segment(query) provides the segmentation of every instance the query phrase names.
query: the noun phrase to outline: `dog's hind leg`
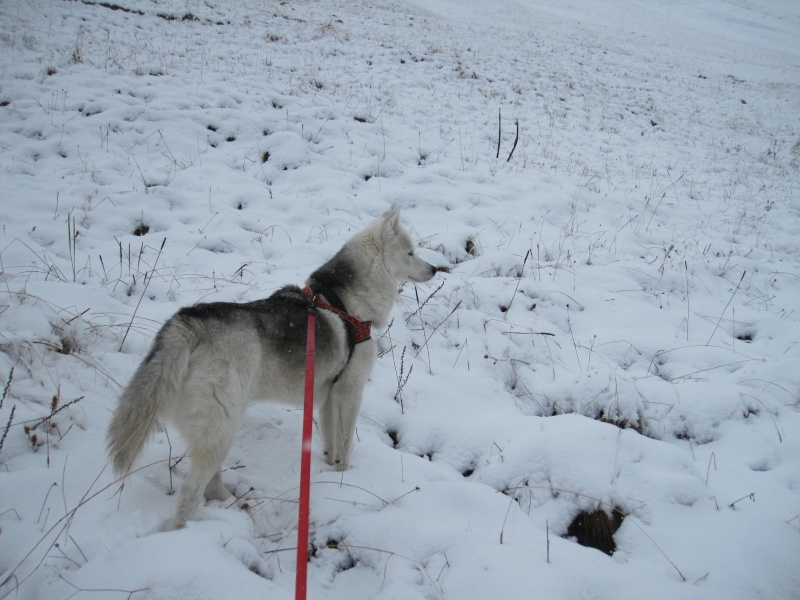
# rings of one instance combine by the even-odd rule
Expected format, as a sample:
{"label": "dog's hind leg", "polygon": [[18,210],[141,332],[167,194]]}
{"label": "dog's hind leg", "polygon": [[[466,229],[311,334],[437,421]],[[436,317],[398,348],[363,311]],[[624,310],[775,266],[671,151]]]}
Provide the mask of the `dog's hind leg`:
{"label": "dog's hind leg", "polygon": [[233,441],[233,435],[221,437],[218,431],[209,444],[208,438],[190,440],[188,450],[190,465],[189,472],[181,487],[174,525],[176,529],[184,528],[188,520],[193,518],[204,496],[209,499],[218,500],[224,500],[232,496],[222,485],[220,470],[223,462]]}
{"label": "dog's hind leg", "polygon": [[232,444],[243,410],[237,410],[236,404],[219,395],[212,385],[212,389],[204,394],[197,394],[192,403],[195,409],[191,413],[184,415],[183,420],[178,423],[180,432],[187,442],[187,451],[190,462],[189,472],[181,487],[174,523],[176,530],[184,527],[187,521],[193,518],[204,496],[209,499],[224,500],[231,496],[222,484],[220,470]]}
{"label": "dog's hind leg", "polygon": [[212,477],[205,489],[204,496],[207,500],[212,500],[225,501],[230,499],[234,496],[224,486],[222,480],[221,471],[218,470]]}
{"label": "dog's hind leg", "polygon": [[174,520],[175,530],[185,527],[187,521],[193,518],[202,500],[203,491],[219,468],[221,462],[209,457],[198,457],[196,452],[191,455],[191,465],[189,474],[181,486],[177,510]]}

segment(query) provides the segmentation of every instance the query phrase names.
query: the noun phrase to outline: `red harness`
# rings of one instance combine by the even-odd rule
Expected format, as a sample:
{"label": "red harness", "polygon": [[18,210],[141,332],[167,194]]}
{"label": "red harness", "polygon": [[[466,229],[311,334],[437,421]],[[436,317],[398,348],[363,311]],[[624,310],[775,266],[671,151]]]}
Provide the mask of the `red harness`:
{"label": "red harness", "polygon": [[365,341],[371,338],[371,321],[364,322],[360,321],[343,310],[329,304],[320,299],[308,285],[302,289],[304,295],[309,301],[313,302],[316,307],[333,312],[339,316],[343,321],[353,329],[355,335],[354,340],[355,344]]}

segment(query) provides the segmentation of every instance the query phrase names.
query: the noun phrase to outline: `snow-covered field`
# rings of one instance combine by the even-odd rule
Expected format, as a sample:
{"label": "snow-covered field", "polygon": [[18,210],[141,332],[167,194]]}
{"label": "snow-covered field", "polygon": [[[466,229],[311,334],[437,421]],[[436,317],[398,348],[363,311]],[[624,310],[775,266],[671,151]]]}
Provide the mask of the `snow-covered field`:
{"label": "snow-covered field", "polygon": [[[288,283],[299,283],[357,230],[397,200],[424,259],[451,269],[424,285],[402,287],[359,418],[352,469],[342,474],[327,469],[314,443],[309,598],[342,599],[791,599],[800,588],[800,7],[795,0],[429,0],[117,0],[2,0],[0,12],[0,599],[293,598],[301,412],[284,406],[255,405],[225,464],[224,481],[241,498],[236,505],[208,504],[185,530],[161,533],[187,465],[177,432],[158,433],[122,492],[106,464],[103,436],[117,397],[163,321],[179,307],[202,301],[257,299]],[[599,510],[621,520],[612,556],[578,543],[574,523]]]}

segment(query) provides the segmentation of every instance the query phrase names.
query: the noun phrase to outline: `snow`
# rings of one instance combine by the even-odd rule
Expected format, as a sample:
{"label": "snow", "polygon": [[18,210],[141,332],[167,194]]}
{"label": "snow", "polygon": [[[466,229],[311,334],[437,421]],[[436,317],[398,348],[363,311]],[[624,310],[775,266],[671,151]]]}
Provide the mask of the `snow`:
{"label": "snow", "polygon": [[[337,474],[324,465],[317,437],[313,443],[309,598],[408,599],[513,597],[584,598],[796,598],[800,584],[800,267],[800,6],[790,0],[607,0],[314,1],[127,0],[121,3],[9,1],[0,3],[0,378],[5,386],[0,416],[0,584],[1,598],[292,598],[294,585],[301,413],[280,405],[254,405],[225,465],[224,481],[241,498],[237,504],[209,502],[183,531],[163,532],[185,469],[182,440],[168,430],[156,435],[122,490],[107,466],[103,436],[116,399],[164,320],[181,306],[203,301],[249,301],[304,278],[356,231],[396,200],[424,259],[451,269],[425,285],[404,284],[387,330],[378,332],[380,355],[365,393],[351,470]],[[614,507],[626,513],[611,557],[566,535],[578,513]]]}

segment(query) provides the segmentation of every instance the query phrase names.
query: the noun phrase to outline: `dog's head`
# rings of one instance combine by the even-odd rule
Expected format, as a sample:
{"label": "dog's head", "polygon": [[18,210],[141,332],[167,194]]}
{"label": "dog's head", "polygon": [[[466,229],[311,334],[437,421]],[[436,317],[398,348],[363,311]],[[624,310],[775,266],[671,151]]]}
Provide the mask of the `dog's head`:
{"label": "dog's head", "polygon": [[437,268],[416,256],[415,247],[410,236],[400,223],[400,204],[394,203],[388,211],[381,216],[380,237],[384,263],[387,269],[400,281],[424,282],[430,279],[437,273]]}

